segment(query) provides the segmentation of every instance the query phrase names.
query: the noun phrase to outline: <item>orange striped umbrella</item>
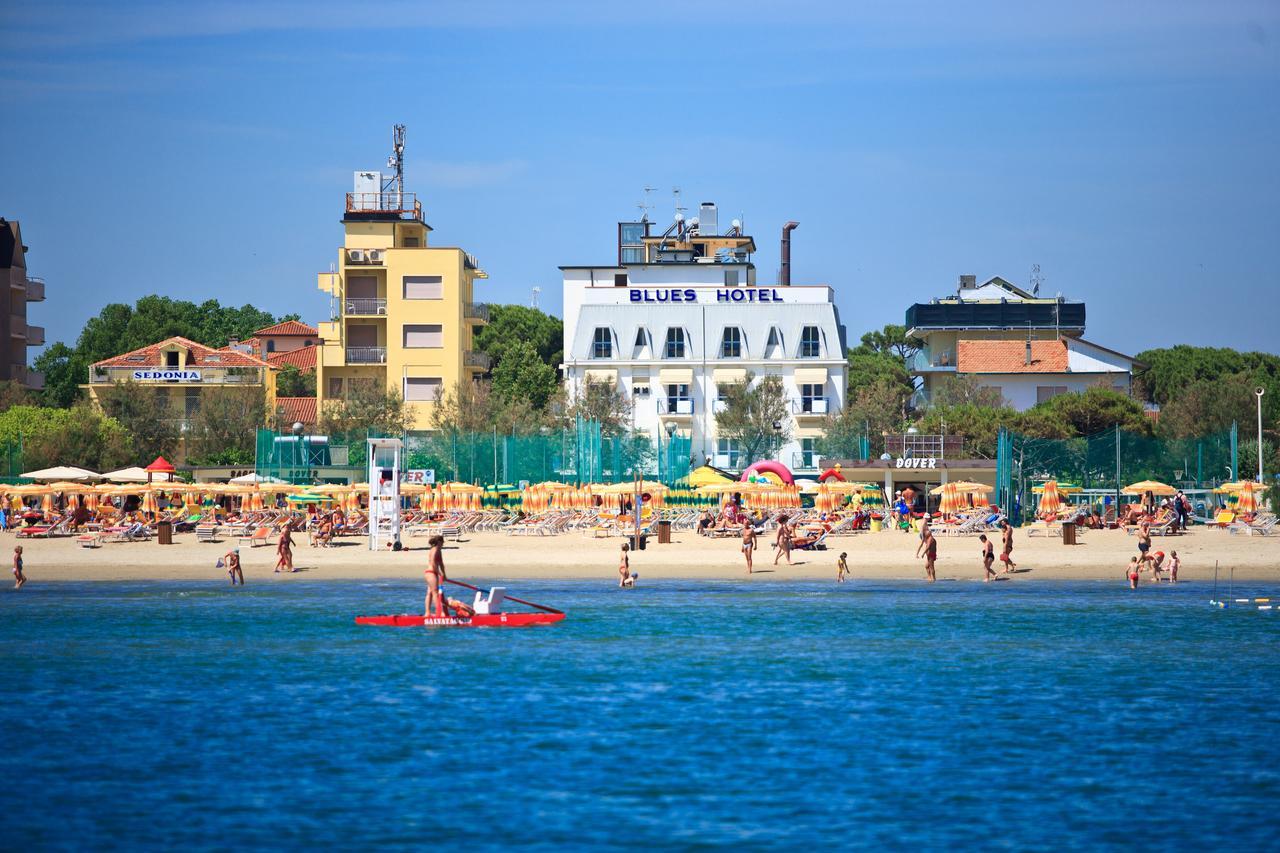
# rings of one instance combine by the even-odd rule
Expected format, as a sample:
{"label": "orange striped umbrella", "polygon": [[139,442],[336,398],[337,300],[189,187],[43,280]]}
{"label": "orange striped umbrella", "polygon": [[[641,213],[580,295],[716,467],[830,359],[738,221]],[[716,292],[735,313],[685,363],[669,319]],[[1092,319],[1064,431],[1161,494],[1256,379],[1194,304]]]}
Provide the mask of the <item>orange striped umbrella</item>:
{"label": "orange striped umbrella", "polygon": [[1049,480],[1044,485],[1044,491],[1040,499],[1039,512],[1042,517],[1052,517],[1056,516],[1061,507],[1061,499],[1058,490],[1058,483],[1054,480]]}
{"label": "orange striped umbrella", "polygon": [[1253,482],[1249,481],[1245,481],[1238,495],[1236,510],[1240,513],[1245,514],[1257,513],[1258,506]]}
{"label": "orange striped umbrella", "polygon": [[46,493],[41,500],[41,508],[42,512],[49,514],[54,511],[53,497],[52,493]]}
{"label": "orange striped umbrella", "polygon": [[151,490],[147,490],[143,492],[140,508],[143,512],[155,514],[158,513],[158,505],[155,493]]}

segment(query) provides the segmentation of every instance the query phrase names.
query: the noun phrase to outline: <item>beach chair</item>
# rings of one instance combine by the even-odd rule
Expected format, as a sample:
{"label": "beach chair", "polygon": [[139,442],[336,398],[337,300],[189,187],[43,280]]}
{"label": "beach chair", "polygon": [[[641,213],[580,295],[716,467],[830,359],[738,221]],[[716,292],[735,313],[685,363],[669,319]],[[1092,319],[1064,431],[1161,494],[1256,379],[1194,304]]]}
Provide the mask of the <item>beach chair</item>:
{"label": "beach chair", "polygon": [[247,545],[252,548],[261,545],[266,545],[270,544],[270,540],[271,528],[264,526],[258,528],[248,535],[241,535],[237,540],[239,545]]}
{"label": "beach chair", "polygon": [[196,542],[216,542],[219,529],[218,525],[211,523],[198,524],[195,528]]}
{"label": "beach chair", "polygon": [[81,548],[90,549],[95,549],[101,546],[102,542],[100,535],[96,533],[89,533],[77,537],[77,543]]}
{"label": "beach chair", "polygon": [[32,526],[18,529],[16,533],[17,538],[51,538],[55,536],[64,536],[70,534],[70,525],[72,520],[70,516],[66,516],[49,524]]}
{"label": "beach chair", "polygon": [[1268,513],[1259,515],[1251,521],[1237,520],[1227,527],[1228,532],[1233,534],[1242,533],[1250,536],[1254,535],[1267,536],[1275,532],[1277,525],[1277,515]]}
{"label": "beach chair", "polygon": [[133,523],[116,526],[104,531],[107,535],[106,541],[113,542],[128,542],[147,541],[150,537],[150,529],[142,522],[133,522]]}

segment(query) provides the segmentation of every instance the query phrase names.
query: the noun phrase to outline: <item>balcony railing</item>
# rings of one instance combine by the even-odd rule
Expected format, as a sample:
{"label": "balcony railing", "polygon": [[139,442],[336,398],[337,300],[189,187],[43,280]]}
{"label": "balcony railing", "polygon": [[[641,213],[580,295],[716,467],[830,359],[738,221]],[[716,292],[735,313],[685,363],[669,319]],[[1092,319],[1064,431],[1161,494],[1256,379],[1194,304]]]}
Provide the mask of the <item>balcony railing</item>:
{"label": "balcony railing", "polygon": [[664,397],[658,399],[658,408],[659,414],[671,416],[679,416],[692,415],[694,412],[694,400],[686,398],[678,398]]}
{"label": "balcony railing", "polygon": [[40,326],[27,325],[27,341],[29,346],[39,346],[45,344],[45,328]]}
{"label": "balcony railing", "polygon": [[466,350],[463,354],[463,362],[464,366],[472,368],[477,368],[481,370],[488,370],[491,365],[491,358],[487,353],[470,350]]}
{"label": "balcony railing", "polygon": [[921,351],[916,353],[912,361],[912,369],[916,371],[931,371],[935,370],[952,371],[956,370],[956,355],[954,351],[947,351],[933,352]]}
{"label": "balcony railing", "polygon": [[27,323],[25,317],[17,315],[11,315],[11,336],[26,339],[27,331]]}
{"label": "balcony railing", "polygon": [[829,411],[829,401],[824,397],[820,398],[816,398],[793,400],[791,402],[792,414],[800,416],[817,416],[819,417],[827,415]]}
{"label": "balcony railing", "polygon": [[792,471],[812,471],[817,470],[818,456],[815,452],[809,451],[797,451],[792,453],[791,466]]}
{"label": "balcony railing", "polygon": [[424,221],[422,207],[416,198],[416,192],[373,192],[359,193],[346,193],[346,213],[351,214],[391,214],[405,218],[409,218],[420,222]]}
{"label": "balcony railing", "polygon": [[487,324],[490,320],[490,310],[488,304],[467,302],[463,305],[464,318],[470,320],[476,320]]}
{"label": "balcony railing", "polygon": [[26,299],[29,303],[33,301],[38,302],[45,300],[45,281],[41,278],[37,277],[27,276],[25,289],[26,293]]}
{"label": "balcony railing", "polygon": [[386,347],[346,347],[346,364],[386,364]]}
{"label": "balcony railing", "polygon": [[387,312],[387,300],[379,298],[348,298],[343,301],[346,315],[363,316],[385,316]]}

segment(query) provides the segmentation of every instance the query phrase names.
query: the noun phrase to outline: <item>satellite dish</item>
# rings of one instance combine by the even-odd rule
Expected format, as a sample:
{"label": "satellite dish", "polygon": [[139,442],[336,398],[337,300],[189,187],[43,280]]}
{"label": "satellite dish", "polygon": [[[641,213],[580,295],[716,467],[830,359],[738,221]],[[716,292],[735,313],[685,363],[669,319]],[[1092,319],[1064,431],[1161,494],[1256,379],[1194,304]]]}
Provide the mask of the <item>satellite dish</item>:
{"label": "satellite dish", "polygon": [[691,227],[695,227],[699,224],[699,220],[697,217],[693,217],[687,222]]}
{"label": "satellite dish", "polygon": [[684,218],[683,214],[677,211],[674,216],[674,221],[679,222],[683,222]]}
{"label": "satellite dish", "polygon": [[731,227],[736,229],[741,228],[741,221],[738,219],[733,219],[731,223]]}

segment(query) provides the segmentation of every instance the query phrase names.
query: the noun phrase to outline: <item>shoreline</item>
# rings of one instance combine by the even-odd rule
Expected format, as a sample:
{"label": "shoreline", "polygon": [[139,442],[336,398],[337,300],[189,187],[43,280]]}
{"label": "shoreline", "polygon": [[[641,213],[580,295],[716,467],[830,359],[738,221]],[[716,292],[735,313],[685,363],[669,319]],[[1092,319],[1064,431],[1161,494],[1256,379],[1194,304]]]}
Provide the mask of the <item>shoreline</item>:
{"label": "shoreline", "polygon": [[[835,580],[835,559],[847,551],[851,580],[924,581],[923,561],[915,558],[916,536],[895,531],[829,538],[827,551],[795,551],[793,566],[773,566],[774,549],[762,542],[755,555],[757,571],[749,576],[736,539],[707,539],[681,530],[669,545],[650,542],[647,550],[631,552],[631,566],[641,585],[656,581],[749,580],[770,583],[798,580]],[[155,542],[109,543],[95,549],[81,548],[74,538],[17,540],[9,534],[0,537],[0,548],[22,543],[29,585],[46,581],[225,580],[225,571],[215,567],[216,560],[237,544],[234,538],[198,544],[190,534],[179,535],[172,546],[158,546]],[[519,537],[479,532],[446,544],[444,558],[448,572],[459,580],[577,580],[615,583],[621,538],[591,538],[576,532],[554,537]],[[363,539],[348,539],[331,548],[311,548],[303,537],[294,547],[296,574],[274,574],[275,546],[240,547],[245,577],[250,582],[332,580],[421,580],[427,552],[424,538],[407,538],[404,552],[369,552]],[[1085,531],[1080,545],[1064,546],[1059,539],[1028,536],[1016,531],[1014,557],[1020,571],[1008,576],[1019,581],[1099,580],[1125,584],[1124,567],[1136,550],[1136,540],[1122,531]],[[1198,527],[1187,534],[1156,539],[1152,550],[1178,551],[1183,563],[1179,580],[1212,583],[1217,559],[1220,583],[1234,569],[1236,581],[1280,581],[1280,537],[1243,536]],[[940,537],[937,570],[938,580],[982,580],[977,537]]]}

